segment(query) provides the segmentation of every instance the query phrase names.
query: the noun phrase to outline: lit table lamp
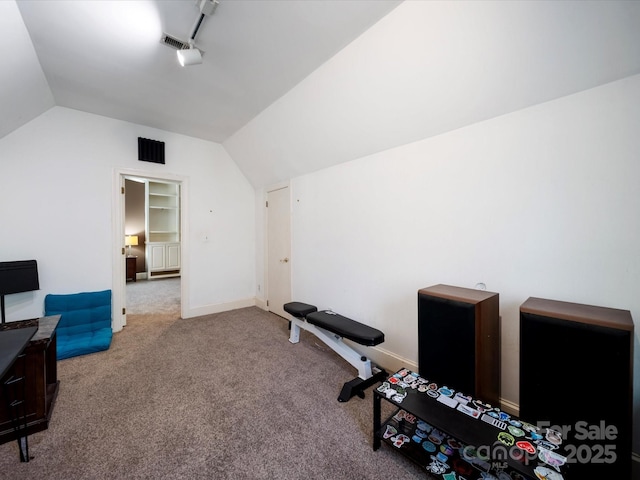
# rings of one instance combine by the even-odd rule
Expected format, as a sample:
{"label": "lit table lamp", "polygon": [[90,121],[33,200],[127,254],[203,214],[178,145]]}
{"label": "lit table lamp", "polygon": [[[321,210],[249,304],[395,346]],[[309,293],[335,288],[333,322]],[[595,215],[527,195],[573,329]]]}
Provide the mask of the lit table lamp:
{"label": "lit table lamp", "polygon": [[138,236],[136,235],[127,235],[125,238],[125,245],[128,246],[128,256],[131,256],[131,246],[137,246],[138,244]]}

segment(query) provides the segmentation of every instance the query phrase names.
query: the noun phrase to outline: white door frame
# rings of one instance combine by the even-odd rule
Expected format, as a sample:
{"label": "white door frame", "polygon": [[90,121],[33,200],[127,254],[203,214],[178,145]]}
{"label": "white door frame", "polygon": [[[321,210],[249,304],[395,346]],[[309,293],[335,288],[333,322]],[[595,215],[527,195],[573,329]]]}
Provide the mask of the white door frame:
{"label": "white door frame", "polygon": [[113,170],[112,222],[112,328],[114,332],[120,331],[126,324],[126,315],[123,311],[126,306],[126,291],[124,241],[125,236],[124,225],[125,217],[124,213],[125,207],[124,196],[121,192],[125,177],[138,177],[153,180],[173,181],[181,184],[180,191],[180,219],[181,295],[181,318],[187,318],[189,309],[188,300],[189,280],[188,241],[188,230],[186,226],[188,219],[188,196],[189,186],[188,177],[167,173],[157,173],[141,170],[117,168]]}
{"label": "white door frame", "polygon": [[[265,304],[269,299],[269,294],[270,290],[269,279],[269,227],[268,221],[269,215],[269,211],[266,205],[269,193],[278,190],[287,188],[289,193],[289,208],[288,212],[289,216],[289,224],[291,228],[291,202],[292,194],[290,182],[287,181],[273,185],[269,187],[265,188],[263,205],[265,206],[264,210],[265,214],[264,228],[264,266]],[[292,229],[290,228],[289,248],[290,252],[289,258],[292,258],[291,250],[292,248]],[[289,294],[292,295],[293,287],[291,281],[291,269],[290,272],[290,289]],[[271,312],[271,309],[267,305],[266,309]]]}

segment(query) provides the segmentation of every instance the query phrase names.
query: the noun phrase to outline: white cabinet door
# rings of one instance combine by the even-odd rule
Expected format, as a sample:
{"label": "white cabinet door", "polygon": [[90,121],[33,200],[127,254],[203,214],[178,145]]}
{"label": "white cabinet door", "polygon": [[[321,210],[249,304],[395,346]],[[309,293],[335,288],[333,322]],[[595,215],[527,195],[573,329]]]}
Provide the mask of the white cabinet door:
{"label": "white cabinet door", "polygon": [[180,244],[167,244],[165,254],[165,264],[167,270],[176,270],[180,268]]}
{"label": "white cabinet door", "polygon": [[165,244],[155,244],[149,246],[149,267],[150,271],[164,270],[166,265],[165,258]]}

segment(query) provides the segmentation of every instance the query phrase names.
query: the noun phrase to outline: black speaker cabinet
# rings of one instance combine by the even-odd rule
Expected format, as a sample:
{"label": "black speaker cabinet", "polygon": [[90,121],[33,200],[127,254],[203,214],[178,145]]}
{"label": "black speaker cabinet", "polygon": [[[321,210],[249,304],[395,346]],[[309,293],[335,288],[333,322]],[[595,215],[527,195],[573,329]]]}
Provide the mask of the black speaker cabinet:
{"label": "black speaker cabinet", "polygon": [[419,373],[429,380],[498,406],[500,395],[500,332],[499,297],[497,293],[445,285],[435,285],[418,291],[418,335]]}
{"label": "black speaker cabinet", "polygon": [[632,397],[633,361],[633,322],[629,311],[535,298],[529,298],[520,308],[520,419],[558,427],[564,430],[569,478],[631,478]]}

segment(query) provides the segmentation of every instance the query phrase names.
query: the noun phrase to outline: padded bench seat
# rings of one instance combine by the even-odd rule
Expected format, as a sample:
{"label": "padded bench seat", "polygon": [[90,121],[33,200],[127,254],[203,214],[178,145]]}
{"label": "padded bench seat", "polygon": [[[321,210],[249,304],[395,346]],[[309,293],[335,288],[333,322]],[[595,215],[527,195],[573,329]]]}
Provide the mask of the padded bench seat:
{"label": "padded bench seat", "polygon": [[384,342],[384,333],[376,329],[343,316],[329,310],[310,313],[306,315],[307,322],[329,331],[359,344],[367,346],[374,346]]}
{"label": "padded bench seat", "polygon": [[283,305],[283,309],[288,313],[297,318],[304,318],[308,315],[312,313],[317,312],[317,307],[312,305],[301,302],[290,302]]}
{"label": "padded bench seat", "polygon": [[387,376],[384,370],[373,365],[371,360],[343,342],[343,337],[364,346],[374,346],[384,342],[384,335],[381,331],[338,314],[330,310],[318,311],[316,306],[300,302],[290,302],[283,305],[283,309],[292,316],[289,323],[291,329],[289,341],[294,344],[299,342],[301,328],[315,335],[358,370],[358,377],[344,384],[338,398],[339,402],[345,402],[354,396],[364,397],[364,390]]}

